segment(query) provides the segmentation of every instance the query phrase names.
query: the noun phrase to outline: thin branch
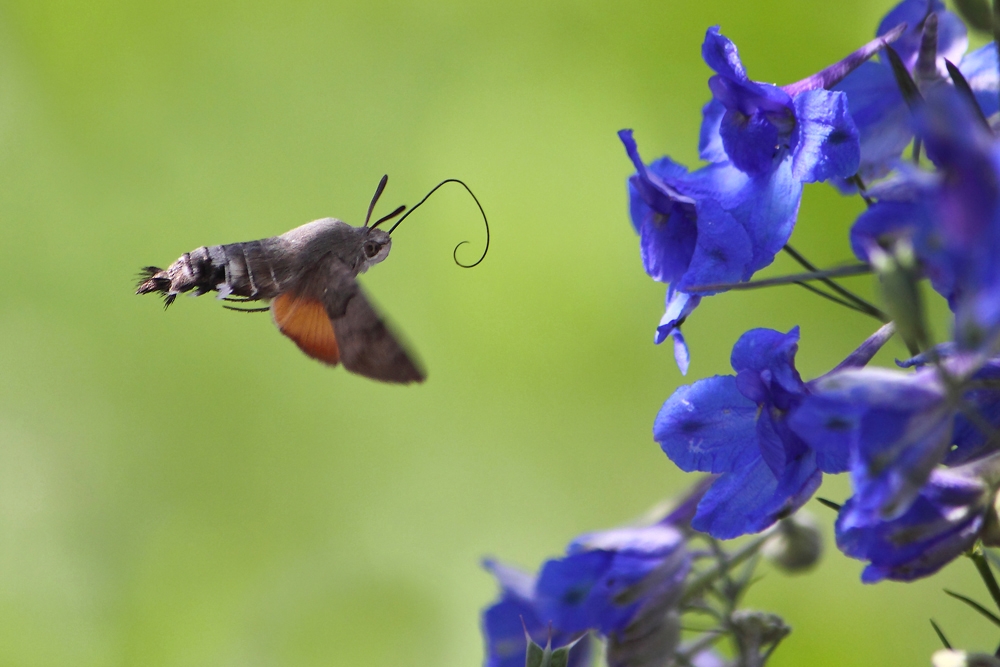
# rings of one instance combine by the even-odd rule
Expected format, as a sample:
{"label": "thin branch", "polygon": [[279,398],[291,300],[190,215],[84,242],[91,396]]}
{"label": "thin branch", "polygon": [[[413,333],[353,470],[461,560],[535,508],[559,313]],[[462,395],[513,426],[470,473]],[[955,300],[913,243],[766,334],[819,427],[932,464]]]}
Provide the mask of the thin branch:
{"label": "thin branch", "polygon": [[1000,628],[1000,619],[994,614],[974,600],[958,593],[945,589],[944,592],[948,595],[963,602],[969,606],[996,625]]}
{"label": "thin branch", "polygon": [[795,284],[806,289],[811,292],[849,309],[850,309],[863,314],[867,314],[863,309],[852,303],[850,303],[824,291],[814,286],[804,282],[797,282]]}
{"label": "thin branch", "polygon": [[[886,322],[890,320],[887,314],[880,310],[876,306],[830,279],[827,279],[822,281],[829,287],[837,293],[858,305],[862,311]],[[818,268],[795,249],[791,245],[786,243],[782,249],[808,271],[817,272]]]}
{"label": "thin branch", "polygon": [[841,510],[842,505],[818,496],[814,498],[823,505],[837,512]]}
{"label": "thin branch", "polygon": [[[755,281],[731,283],[722,283],[696,286],[682,290],[687,293],[696,294],[707,292],[716,292],[729,290],[738,291],[767,287],[792,284],[800,282],[822,280],[833,277],[841,277],[871,274],[873,269],[867,264],[856,264],[836,268],[806,273],[794,274]],[[884,323],[889,321],[887,315]]]}

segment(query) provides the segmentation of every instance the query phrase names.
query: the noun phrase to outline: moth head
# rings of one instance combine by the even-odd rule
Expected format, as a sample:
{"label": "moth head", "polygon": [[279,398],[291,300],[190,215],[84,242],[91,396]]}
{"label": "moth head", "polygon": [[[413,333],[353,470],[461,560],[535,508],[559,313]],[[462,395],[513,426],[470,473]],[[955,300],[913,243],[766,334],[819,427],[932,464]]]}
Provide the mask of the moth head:
{"label": "moth head", "polygon": [[363,272],[372,266],[384,260],[389,253],[391,246],[391,239],[388,233],[380,229],[368,228],[362,240],[361,253],[359,259],[360,272]]}

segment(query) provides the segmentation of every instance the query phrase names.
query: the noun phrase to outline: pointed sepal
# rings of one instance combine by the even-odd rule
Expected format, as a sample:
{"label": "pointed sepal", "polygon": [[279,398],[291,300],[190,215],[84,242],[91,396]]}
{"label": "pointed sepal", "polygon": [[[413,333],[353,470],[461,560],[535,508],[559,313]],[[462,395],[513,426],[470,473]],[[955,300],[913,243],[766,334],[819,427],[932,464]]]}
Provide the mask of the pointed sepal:
{"label": "pointed sepal", "polygon": [[525,626],[525,636],[527,641],[526,658],[526,667],[567,667],[569,663],[569,651],[587,636],[585,634],[565,646],[553,649],[551,645],[551,626],[545,648],[534,641]]}

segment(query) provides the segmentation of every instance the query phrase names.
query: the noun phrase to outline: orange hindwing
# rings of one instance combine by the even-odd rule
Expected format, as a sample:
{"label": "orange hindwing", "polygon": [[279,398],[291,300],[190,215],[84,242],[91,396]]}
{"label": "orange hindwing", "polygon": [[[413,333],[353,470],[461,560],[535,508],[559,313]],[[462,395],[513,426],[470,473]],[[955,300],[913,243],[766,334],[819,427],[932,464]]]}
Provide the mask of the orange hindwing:
{"label": "orange hindwing", "polygon": [[320,301],[290,293],[283,293],[273,300],[270,307],[274,322],[281,332],[294,341],[301,350],[309,356],[330,365],[336,365],[340,357],[337,339],[331,322],[324,306]]}

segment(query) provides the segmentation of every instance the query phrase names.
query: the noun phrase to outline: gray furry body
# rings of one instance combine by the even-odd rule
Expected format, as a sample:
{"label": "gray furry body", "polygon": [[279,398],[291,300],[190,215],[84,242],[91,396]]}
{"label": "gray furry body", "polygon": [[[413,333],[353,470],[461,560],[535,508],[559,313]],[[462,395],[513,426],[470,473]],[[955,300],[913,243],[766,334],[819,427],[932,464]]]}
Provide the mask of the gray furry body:
{"label": "gray furry body", "polygon": [[391,244],[390,236],[384,231],[367,227],[355,227],[334,218],[324,218],[303,225],[278,236],[253,241],[201,247],[184,254],[165,270],[147,266],[137,292],[141,294],[156,291],[162,293],[168,307],[179,294],[194,290],[196,296],[217,290],[219,298],[240,297],[243,301],[269,300],[286,291],[306,293],[319,299],[328,298],[329,279],[353,278],[387,257]]}

